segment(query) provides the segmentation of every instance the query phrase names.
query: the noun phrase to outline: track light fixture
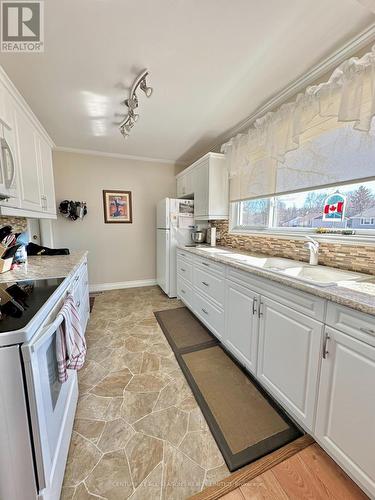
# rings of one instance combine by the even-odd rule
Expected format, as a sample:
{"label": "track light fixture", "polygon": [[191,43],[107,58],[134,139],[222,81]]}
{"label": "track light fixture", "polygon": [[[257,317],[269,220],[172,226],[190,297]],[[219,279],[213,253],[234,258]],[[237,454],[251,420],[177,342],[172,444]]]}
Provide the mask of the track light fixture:
{"label": "track light fixture", "polygon": [[139,118],[139,114],[135,114],[134,110],[138,108],[139,103],[136,91],[140,88],[148,98],[152,95],[153,91],[152,87],[147,86],[146,78],[149,74],[147,68],[138,75],[133,84],[128,97],[121,103],[128,108],[127,114],[119,126],[119,130],[125,139],[129,136],[131,129]]}

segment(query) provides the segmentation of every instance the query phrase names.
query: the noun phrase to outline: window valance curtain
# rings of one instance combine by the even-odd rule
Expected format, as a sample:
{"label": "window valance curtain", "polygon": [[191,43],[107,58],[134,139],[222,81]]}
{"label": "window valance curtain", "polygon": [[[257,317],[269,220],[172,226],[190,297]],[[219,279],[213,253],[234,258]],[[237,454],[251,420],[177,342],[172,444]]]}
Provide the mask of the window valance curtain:
{"label": "window valance curtain", "polygon": [[[371,133],[371,124],[375,111],[375,45],[371,51],[360,58],[352,58],[342,63],[332,74],[328,81],[315,86],[308,87],[305,92],[297,95],[295,101],[283,105],[277,110],[257,119],[247,133],[239,134],[221,147],[228,157],[230,180],[230,201],[266,196],[293,190],[308,189],[325,184],[340,183],[375,176],[375,156],[358,158],[354,153],[351,158],[356,160],[354,165],[350,166],[347,158],[344,166],[336,165],[332,158],[328,161],[323,151],[333,150],[332,145],[338,150],[347,146],[348,133],[353,135],[352,150],[355,145],[360,152],[364,135],[368,150],[375,154],[375,135]],[[302,146],[310,148],[310,160],[302,158],[301,155],[291,153]],[[314,148],[321,148],[313,162]]]}

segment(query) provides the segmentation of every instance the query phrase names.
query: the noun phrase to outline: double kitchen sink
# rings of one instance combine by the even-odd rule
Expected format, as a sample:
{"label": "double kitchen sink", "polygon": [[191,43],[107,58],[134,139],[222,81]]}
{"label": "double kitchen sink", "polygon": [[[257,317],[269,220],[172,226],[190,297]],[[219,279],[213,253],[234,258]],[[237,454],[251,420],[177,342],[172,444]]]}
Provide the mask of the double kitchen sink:
{"label": "double kitchen sink", "polygon": [[247,255],[242,253],[236,253],[229,250],[213,247],[198,246],[197,249],[208,254],[213,254],[225,258],[226,262],[234,261],[250,268],[264,269],[266,271],[273,272],[290,278],[317,286],[324,287],[337,285],[343,282],[356,282],[369,279],[371,276],[355,272],[346,271],[319,265],[314,266],[289,259],[272,257]]}

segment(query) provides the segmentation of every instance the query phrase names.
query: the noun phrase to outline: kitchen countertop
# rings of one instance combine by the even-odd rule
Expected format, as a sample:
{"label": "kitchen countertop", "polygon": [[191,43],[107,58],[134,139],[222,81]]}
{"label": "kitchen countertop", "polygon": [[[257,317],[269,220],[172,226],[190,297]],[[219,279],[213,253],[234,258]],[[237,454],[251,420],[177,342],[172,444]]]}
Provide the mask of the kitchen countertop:
{"label": "kitchen countertop", "polygon": [[0,274],[0,283],[15,281],[57,278],[66,277],[77,269],[83,260],[87,255],[87,251],[72,251],[70,255],[48,256],[30,256],[26,265],[22,265],[17,269]]}
{"label": "kitchen countertop", "polygon": [[280,273],[273,272],[260,268],[250,267],[230,258],[231,253],[241,253],[252,256],[269,258],[274,256],[266,255],[254,254],[226,247],[216,247],[228,253],[224,254],[210,253],[204,250],[204,247],[187,247],[180,244],[179,248],[194,255],[198,255],[219,263],[225,264],[253,275],[268,279],[276,282],[320,297],[337,303],[368,314],[375,315],[375,277],[370,275],[368,280],[357,282],[342,282],[338,285],[321,287],[310,283],[302,282]]}

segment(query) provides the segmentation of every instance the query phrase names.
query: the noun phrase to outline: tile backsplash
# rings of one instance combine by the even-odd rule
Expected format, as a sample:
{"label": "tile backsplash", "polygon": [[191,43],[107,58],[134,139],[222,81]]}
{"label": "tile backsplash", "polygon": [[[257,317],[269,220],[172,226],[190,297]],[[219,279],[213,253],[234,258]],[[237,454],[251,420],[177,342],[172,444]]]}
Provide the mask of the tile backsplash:
{"label": "tile backsplash", "polygon": [[20,233],[18,232],[23,232],[27,230],[27,219],[23,217],[14,217],[0,216],[0,228],[4,226],[8,225],[12,226],[13,230],[13,232]]}
{"label": "tile backsplash", "polygon": [[[228,221],[212,221],[211,224],[217,228],[218,235],[217,240],[218,245],[220,245],[256,253],[261,253],[273,256],[288,258],[308,262],[309,258],[309,252],[303,246],[305,242],[301,240],[288,239],[275,236],[229,234]],[[320,242],[319,257],[319,264],[354,271],[367,273],[375,275],[375,245],[347,244],[324,242]]]}

